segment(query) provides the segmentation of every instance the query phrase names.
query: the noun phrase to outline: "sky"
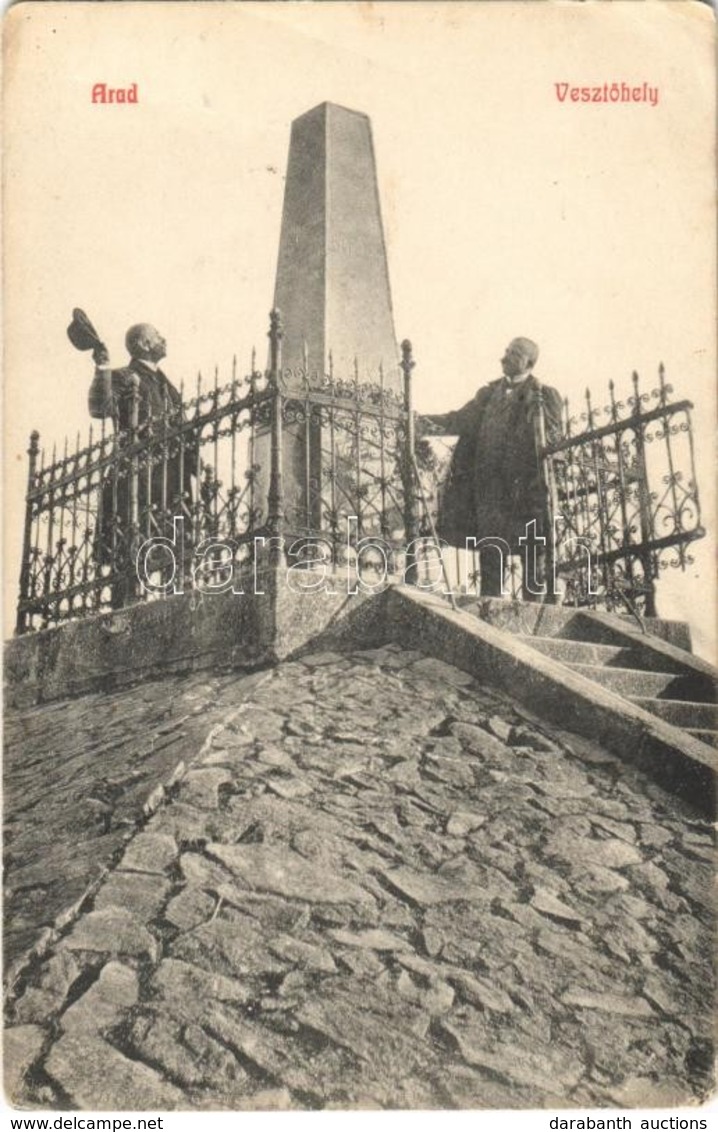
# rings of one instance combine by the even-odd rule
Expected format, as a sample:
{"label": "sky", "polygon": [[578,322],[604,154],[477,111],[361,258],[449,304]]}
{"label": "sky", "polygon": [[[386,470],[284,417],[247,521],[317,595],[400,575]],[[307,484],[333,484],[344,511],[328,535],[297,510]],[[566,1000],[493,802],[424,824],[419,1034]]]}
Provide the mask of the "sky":
{"label": "sky", "polygon": [[[541,346],[537,375],[576,402],[586,387],[604,404],[609,378],[627,395],[633,369],[653,388],[661,360],[677,396],[694,399],[704,518],[712,536],[696,546],[695,566],[660,589],[662,614],[691,619],[697,650],[710,656],[715,646],[714,525],[715,319],[716,314],[713,13],[694,0],[599,3],[203,3],[66,3],[18,5],[5,15],[4,383],[5,395],[5,612],[10,628],[17,589],[27,437],[37,427],[45,447],[86,432],[91,361],[70,346],[65,331],[74,306],[84,307],[108,345],[114,365],[124,364],[123,333],[132,322],[153,321],[169,340],[166,370],[177,384],[217,365],[226,374],[233,354],[247,367],[253,344],[263,359],[273,291],[291,120],[321,101],[331,101],[366,112],[372,121],[397,336],[415,344],[415,407],[430,413],[458,406],[500,373],[499,360],[509,339],[524,334]],[[559,101],[556,86],[622,84],[657,87],[657,104]],[[90,90],[98,80],[115,87],[138,83],[138,105],[92,106]]]}

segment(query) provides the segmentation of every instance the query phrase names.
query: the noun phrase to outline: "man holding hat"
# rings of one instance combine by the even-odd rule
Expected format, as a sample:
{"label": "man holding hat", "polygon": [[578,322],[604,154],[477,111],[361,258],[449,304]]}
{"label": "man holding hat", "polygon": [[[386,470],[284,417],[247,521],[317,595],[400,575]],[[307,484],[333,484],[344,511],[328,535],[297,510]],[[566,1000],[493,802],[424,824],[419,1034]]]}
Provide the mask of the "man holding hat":
{"label": "man holding hat", "polygon": [[[137,390],[137,437],[148,444],[149,462],[142,463],[137,478],[137,506],[140,538],[149,529],[150,513],[154,515],[152,530],[172,536],[172,517],[184,513],[191,504],[191,479],[197,460],[196,440],[187,436],[182,456],[176,439],[167,451],[162,443],[163,430],[177,425],[182,420],[182,405],[180,393],[160,369],[159,364],[166,355],[166,341],[155,327],[147,323],[135,324],[128,329],[124,340],[130,357],[129,365],[119,369],[110,368],[108,351],[84,312],[76,308],[67,335],[78,349],[91,350],[96,366],[88,397],[89,413],[94,418],[111,418],[115,428],[116,442],[121,448],[132,425],[133,390]],[[127,591],[125,576],[129,568],[127,537],[130,497],[130,479],[127,471],[122,469],[115,477],[107,476],[102,486],[99,523],[95,533],[95,557],[99,564],[111,565],[115,576],[112,586],[112,606],[119,607],[132,596]],[[149,429],[153,421],[156,431],[154,444]]]}

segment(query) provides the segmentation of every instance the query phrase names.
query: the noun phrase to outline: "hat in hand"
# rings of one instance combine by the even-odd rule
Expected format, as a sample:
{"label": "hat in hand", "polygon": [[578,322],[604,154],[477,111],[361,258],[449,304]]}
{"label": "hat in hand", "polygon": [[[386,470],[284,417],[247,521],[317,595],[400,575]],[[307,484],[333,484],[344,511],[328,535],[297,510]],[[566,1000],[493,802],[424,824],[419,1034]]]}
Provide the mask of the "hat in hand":
{"label": "hat in hand", "polygon": [[85,312],[79,308],[74,308],[72,321],[67,328],[67,334],[70,341],[76,349],[83,351],[91,350],[102,344],[98,334]]}

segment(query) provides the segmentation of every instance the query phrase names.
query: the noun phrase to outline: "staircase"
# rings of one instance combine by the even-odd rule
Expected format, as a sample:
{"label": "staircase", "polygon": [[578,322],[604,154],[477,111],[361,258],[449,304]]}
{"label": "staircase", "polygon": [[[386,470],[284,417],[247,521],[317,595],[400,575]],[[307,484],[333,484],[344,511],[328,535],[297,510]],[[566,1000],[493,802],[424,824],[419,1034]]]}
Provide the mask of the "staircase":
{"label": "staircase", "polygon": [[709,675],[697,670],[690,662],[693,658],[684,663],[662,650],[656,650],[648,638],[642,648],[634,644],[610,643],[590,639],[590,629],[588,639],[578,639],[517,634],[520,639],[543,654],[565,665],[577,673],[618,694],[665,721],[687,732],[703,742],[718,748],[718,710],[715,684]]}
{"label": "staircase", "polygon": [[689,631],[685,623],[647,619],[644,632],[637,623],[614,614],[459,594],[451,607],[444,597],[409,586],[390,586],[374,609],[381,621],[373,623],[387,638],[406,648],[418,648],[506,692],[548,725],[583,737],[645,773],[664,790],[678,796],[714,821],[718,804],[718,722],[715,705],[718,671],[691,652]]}
{"label": "staircase", "polygon": [[463,599],[459,600],[462,609],[510,633],[518,640],[544,656],[633,704],[709,747],[718,748],[718,672],[710,665],[690,652],[690,631],[685,623],[647,619],[644,633],[633,619],[602,612],[491,599]]}

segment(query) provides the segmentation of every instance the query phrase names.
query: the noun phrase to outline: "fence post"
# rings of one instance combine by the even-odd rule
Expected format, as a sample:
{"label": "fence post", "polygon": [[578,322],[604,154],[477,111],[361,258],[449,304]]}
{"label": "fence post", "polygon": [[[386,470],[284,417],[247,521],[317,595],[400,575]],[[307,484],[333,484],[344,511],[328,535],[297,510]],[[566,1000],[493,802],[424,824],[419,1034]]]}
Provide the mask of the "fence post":
{"label": "fence post", "polygon": [[[632,377],[634,392],[634,432],[638,465],[638,487],[641,539],[644,544],[650,543],[654,536],[654,532],[645,448],[644,423],[642,419],[641,396],[639,389],[639,374],[634,370]],[[657,617],[656,594],[656,573],[653,560],[653,552],[647,548],[640,556],[643,570],[643,582],[645,590],[645,617]]]}
{"label": "fence post", "polygon": [[542,383],[537,382],[537,403],[538,411],[536,421],[537,462],[543,477],[547,498],[546,516],[548,520],[549,530],[547,534],[544,583],[547,588],[542,601],[550,603],[558,600],[555,588],[557,551],[556,544],[556,517],[558,513],[558,502],[553,463],[553,455],[547,452],[548,440],[546,425],[544,392]]}
{"label": "fence post", "polygon": [[126,560],[123,564],[125,571],[125,587],[124,598],[127,603],[138,595],[139,580],[135,568],[135,559],[139,544],[139,463],[137,449],[139,437],[139,392],[140,380],[137,374],[132,374],[131,379],[130,410],[130,433],[128,439],[131,454],[129,472],[129,509],[126,554]]}
{"label": "fence post", "polygon": [[267,502],[268,524],[270,539],[269,562],[271,566],[280,567],[284,561],[283,545],[284,527],[284,517],[282,412],[283,402],[281,383],[282,349],[281,343],[283,335],[281,313],[276,307],[270,313],[270,328],[268,335],[270,342],[270,386],[272,390],[271,443],[271,456],[270,479]]}
{"label": "fence post", "polygon": [[[404,515],[405,537],[407,546],[413,544],[417,537],[416,506],[414,479],[415,449],[415,428],[412,401],[411,373],[415,365],[412,353],[412,344],[407,338],[401,342],[401,359],[400,366],[403,372],[404,384],[405,442],[402,464],[402,474],[404,494]],[[404,579],[414,585],[417,580],[417,563],[415,554],[411,553],[406,555]]]}
{"label": "fence post", "polygon": [[29,597],[29,586],[31,566],[30,558],[32,550],[32,503],[30,497],[35,481],[39,448],[39,432],[35,430],[31,433],[29,447],[27,451],[28,459],[28,471],[22,557],[20,577],[16,627],[16,634],[20,635],[26,631],[28,611],[24,606]]}

